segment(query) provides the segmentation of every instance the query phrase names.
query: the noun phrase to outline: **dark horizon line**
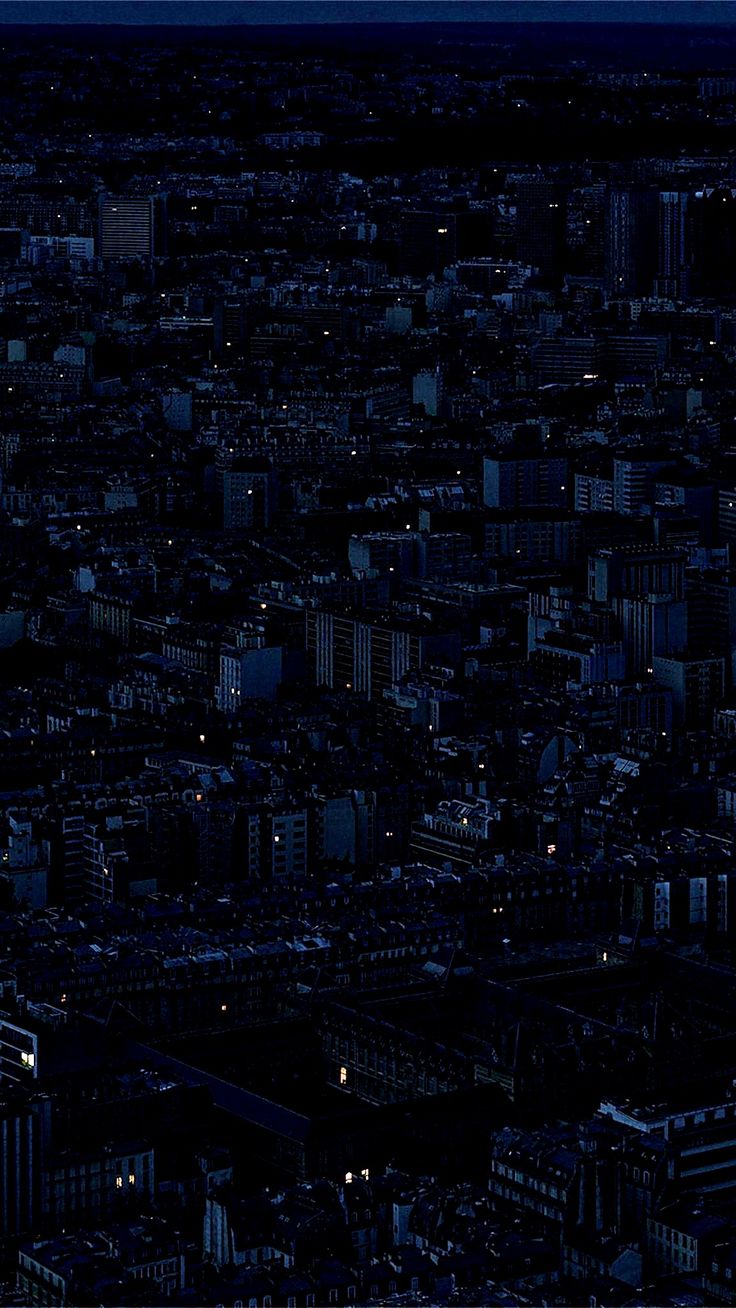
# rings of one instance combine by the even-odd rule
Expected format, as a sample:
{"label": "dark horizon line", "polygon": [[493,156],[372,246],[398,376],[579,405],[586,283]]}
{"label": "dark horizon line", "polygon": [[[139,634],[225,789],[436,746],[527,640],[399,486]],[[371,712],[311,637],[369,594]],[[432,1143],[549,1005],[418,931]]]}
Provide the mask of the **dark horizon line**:
{"label": "dark horizon line", "polygon": [[[589,18],[577,20],[559,19],[489,19],[467,20],[448,19],[434,20],[389,19],[290,22],[243,22],[221,23],[193,22],[126,22],[99,20],[76,22],[26,22],[6,21],[0,17],[0,29],[38,32],[48,30],[69,32],[102,29],[109,31],[202,31],[231,33],[235,30],[248,30],[253,32],[359,28],[363,30],[373,28],[455,28],[580,27],[600,29],[634,27],[638,29],[672,27],[667,19],[632,19],[629,24],[625,19],[598,20]],[[682,20],[677,27],[701,29],[710,33],[733,28],[736,24],[736,13],[733,18],[717,22]]]}
{"label": "dark horizon line", "polygon": [[493,27],[698,28],[713,32],[736,25],[736,0],[396,0],[308,0],[170,0],[0,0],[0,27],[24,30],[105,28],[125,31],[132,29],[248,30],[398,27],[447,28]]}

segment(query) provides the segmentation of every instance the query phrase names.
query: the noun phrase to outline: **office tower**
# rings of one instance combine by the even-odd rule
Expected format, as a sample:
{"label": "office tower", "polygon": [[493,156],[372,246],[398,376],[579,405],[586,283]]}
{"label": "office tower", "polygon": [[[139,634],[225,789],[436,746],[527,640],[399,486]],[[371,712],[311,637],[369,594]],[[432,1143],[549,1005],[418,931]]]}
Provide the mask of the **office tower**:
{"label": "office tower", "polygon": [[731,297],[736,294],[736,187],[706,187],[693,195],[689,207],[689,231],[692,265],[692,291],[694,295],[705,296]]}
{"label": "office tower", "polygon": [[646,296],[651,294],[658,269],[658,231],[659,197],[656,191],[643,187],[629,187],[611,190],[608,196],[605,239],[605,275],[607,288],[610,294]]}
{"label": "office tower", "polygon": [[193,419],[193,397],[190,391],[171,390],[162,394],[162,411],[165,423],[170,430],[179,431],[191,431]]}
{"label": "office tower", "polygon": [[614,687],[619,726],[622,732],[652,732],[661,737],[662,733],[668,736],[672,729],[673,710],[671,692],[655,684],[650,679],[632,684]]}
{"label": "office tower", "polygon": [[565,507],[568,503],[569,464],[567,458],[554,455],[545,455],[524,457],[511,454],[501,454],[484,458],[483,479],[483,500],[486,507],[506,509],[548,507]]}
{"label": "office tower", "polygon": [[148,259],[165,253],[165,197],[127,196],[123,197],[105,196],[100,200],[99,213],[99,249],[102,259],[119,260],[137,258]]}
{"label": "office tower", "polygon": [[575,256],[577,270],[585,276],[599,279],[603,277],[604,269],[606,202],[606,187],[602,182],[580,188],[575,192],[580,222],[578,233],[578,240]]}
{"label": "office tower", "polygon": [[242,805],[236,819],[235,832],[235,847],[243,863],[243,871],[249,879],[267,881],[292,880],[306,876],[309,868],[308,812],[305,807],[287,805],[276,807],[270,802]]}
{"label": "office tower", "polygon": [[654,504],[698,519],[701,544],[709,545],[713,543],[716,502],[716,491],[704,472],[695,468],[679,469],[674,468],[670,470],[665,469],[658,477],[654,489]]}
{"label": "office tower", "polygon": [[457,579],[467,575],[471,564],[471,545],[470,536],[460,532],[430,533],[424,532],[417,541],[417,575],[421,577],[436,577],[449,576]]}
{"label": "office tower", "polygon": [[668,191],[659,194],[659,209],[658,238],[659,242],[657,288],[658,295],[676,298],[685,297],[689,292],[688,261],[689,254],[687,232],[688,194],[684,192]]}
{"label": "office tower", "polygon": [[688,613],[684,592],[686,552],[675,549],[651,549],[628,546],[621,549],[602,549],[590,554],[588,560],[588,597],[596,603],[606,605],[616,614],[620,627],[629,675],[639,675],[651,669],[654,655],[673,655],[686,647],[688,636]]}
{"label": "office tower", "polygon": [[270,490],[271,472],[270,467],[265,461],[252,458],[236,458],[222,471],[223,503],[223,526],[228,530],[248,530],[267,528],[270,521]]}
{"label": "office tower", "polygon": [[535,343],[531,350],[531,366],[534,383],[539,386],[550,384],[573,385],[586,380],[591,380],[598,375],[600,350],[599,343],[591,337],[548,337]]}
{"label": "office tower", "polygon": [[40,1172],[50,1133],[52,1101],[46,1096],[37,1095],[32,1099],[5,1087],[0,1103],[0,1236],[3,1240],[31,1231],[38,1214],[38,1195]]}
{"label": "office tower", "polygon": [[720,544],[730,546],[732,550],[736,542],[736,482],[730,477],[727,484],[719,487],[717,493],[716,513],[717,517],[717,534]]}
{"label": "office tower", "polygon": [[628,674],[641,675],[651,667],[654,656],[677,653],[686,647],[688,635],[688,609],[685,601],[673,599],[670,595],[650,595],[642,597],[630,597],[614,601],[614,606],[620,617]]}
{"label": "office tower", "polygon": [[243,354],[247,343],[246,320],[246,306],[244,298],[226,296],[216,298],[213,310],[213,346],[215,354],[219,357],[231,357]]}
{"label": "office tower", "polygon": [[53,357],[54,361],[72,367],[84,368],[86,363],[87,357],[85,346],[69,343],[61,345],[54,350]]}
{"label": "office tower", "polygon": [[613,476],[612,467],[609,461],[591,459],[587,465],[575,472],[574,483],[574,507],[577,513],[588,513],[613,512]]}
{"label": "office tower", "polygon": [[215,692],[216,703],[221,712],[231,714],[240,711],[242,701],[248,699],[274,699],[278,688],[282,681],[284,665],[284,649],[280,646],[269,646],[262,643],[246,649],[223,645],[220,654],[219,680]]}
{"label": "office tower", "polygon": [[617,599],[668,596],[678,600],[683,598],[686,554],[679,550],[652,549],[628,546],[618,549],[601,549],[590,555],[588,562],[588,597],[596,602],[609,605]]}
{"label": "office tower", "polygon": [[425,370],[414,375],[412,383],[412,404],[423,406],[426,416],[438,416],[442,398],[442,373],[437,369],[433,371]]}
{"label": "office tower", "polygon": [[457,215],[438,210],[428,211],[407,211],[399,217],[399,260],[401,273],[423,277],[430,274],[441,275],[445,267],[457,261]]}
{"label": "office tower", "polygon": [[632,451],[626,455],[617,455],[613,461],[613,507],[615,512],[626,515],[637,515],[643,506],[652,502],[655,495],[655,485],[658,474],[674,461],[668,456],[657,457],[644,451]]}
{"label": "office tower", "polygon": [[545,280],[560,281],[564,272],[566,242],[567,188],[560,183],[535,176],[530,176],[520,180],[517,186],[516,203],[516,238],[517,256],[520,261],[537,269]]}
{"label": "office tower", "polygon": [[699,657],[684,652],[665,656],[653,656],[653,670],[656,681],[671,690],[676,721],[690,730],[702,730],[712,725],[714,709],[724,694],[725,678],[725,659],[717,657]]}
{"label": "office tower", "polygon": [[729,687],[735,685],[736,667],[736,575],[730,570],[700,570],[689,579],[687,592],[688,612],[688,645],[692,653],[702,655],[720,655],[725,659],[726,682]]}
{"label": "office tower", "polygon": [[413,322],[413,311],[410,305],[397,305],[386,307],[384,319],[386,329],[390,334],[402,335],[411,330]]}
{"label": "office tower", "polygon": [[457,633],[439,628],[437,623],[426,619],[388,616],[364,621],[356,615],[315,609],[306,612],[306,637],[307,651],[317,684],[364,694],[369,698],[380,698],[383,691],[399,683],[406,674],[420,671],[431,663],[449,663],[458,655],[459,643]]}
{"label": "office tower", "polygon": [[397,579],[413,576],[416,572],[415,559],[416,536],[409,532],[372,532],[351,536],[348,545],[348,557],[351,568],[355,573],[375,572],[381,575],[394,574]]}

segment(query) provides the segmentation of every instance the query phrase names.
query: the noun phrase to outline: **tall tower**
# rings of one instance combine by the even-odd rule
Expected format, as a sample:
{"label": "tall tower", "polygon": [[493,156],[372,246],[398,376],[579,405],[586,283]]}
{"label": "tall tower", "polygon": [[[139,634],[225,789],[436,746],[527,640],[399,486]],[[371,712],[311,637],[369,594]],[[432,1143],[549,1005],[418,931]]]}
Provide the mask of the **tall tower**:
{"label": "tall tower", "polygon": [[561,281],[563,275],[566,249],[567,188],[559,182],[532,175],[518,181],[516,196],[516,236],[517,256],[522,263],[527,263],[538,270],[546,280]]}
{"label": "tall tower", "polygon": [[658,192],[645,187],[628,187],[609,191],[606,218],[606,284],[610,294],[629,295],[651,295],[658,269]]}
{"label": "tall tower", "polygon": [[733,297],[736,293],[736,188],[728,186],[706,187],[693,195],[689,209],[689,226],[691,245],[693,295]]}
{"label": "tall tower", "polygon": [[408,210],[401,214],[399,224],[399,260],[401,273],[423,277],[431,273],[439,277],[446,266],[454,263],[457,258],[457,216],[453,213],[438,209],[429,211]]}
{"label": "tall tower", "polygon": [[659,194],[659,220],[658,235],[659,243],[657,289],[659,294],[679,298],[685,297],[689,292],[687,227],[688,193],[668,190]]}
{"label": "tall tower", "polygon": [[127,196],[123,197],[103,196],[99,205],[99,251],[102,259],[119,260],[135,258],[149,259],[164,252],[164,219],[165,197]]}

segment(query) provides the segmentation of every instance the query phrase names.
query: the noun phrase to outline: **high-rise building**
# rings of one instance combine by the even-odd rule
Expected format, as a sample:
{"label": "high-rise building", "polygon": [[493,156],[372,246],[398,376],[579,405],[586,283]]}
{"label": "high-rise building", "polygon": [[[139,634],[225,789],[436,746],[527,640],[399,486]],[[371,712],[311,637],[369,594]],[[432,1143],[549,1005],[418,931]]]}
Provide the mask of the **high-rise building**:
{"label": "high-rise building", "polygon": [[412,382],[412,404],[423,406],[425,413],[429,416],[437,416],[439,412],[442,398],[442,375],[439,369],[432,371],[424,370],[414,375]]}
{"label": "high-rise building", "polygon": [[404,273],[426,277],[430,272],[440,276],[445,267],[455,263],[457,258],[457,219],[455,214],[436,209],[428,211],[408,210],[399,217],[399,254],[400,270]]}
{"label": "high-rise building", "polygon": [[243,649],[226,646],[221,650],[219,680],[216,690],[216,703],[221,712],[230,714],[238,712],[245,698],[274,699],[283,674],[284,652],[282,646],[260,646]]}
{"label": "high-rise building", "polygon": [[165,252],[164,229],[165,197],[130,196],[118,197],[107,195],[100,200],[99,211],[99,249],[102,259],[117,260],[137,258],[149,259]]}
{"label": "high-rise building", "polygon": [[31,1231],[38,1215],[38,1194],[41,1166],[50,1131],[52,1101],[48,1096],[36,1095],[30,1100],[26,1095],[7,1090],[0,1101],[0,1237],[4,1240]]}
{"label": "high-rise building", "polygon": [[309,848],[308,835],[308,812],[306,807],[294,806],[274,807],[270,802],[244,806],[238,817],[239,849],[244,859],[244,871],[249,879],[270,881],[282,879],[291,880],[305,876],[308,871]]}
{"label": "high-rise building", "polygon": [[566,248],[567,188],[559,182],[532,175],[518,180],[516,196],[516,243],[517,257],[522,263],[531,265],[547,280],[559,281],[563,276]]}
{"label": "high-rise building", "polygon": [[226,530],[250,530],[268,527],[270,520],[270,491],[271,473],[270,466],[262,460],[236,457],[222,472],[223,486],[223,525]]}
{"label": "high-rise building", "polygon": [[588,597],[598,603],[609,604],[616,599],[668,596],[678,600],[683,598],[686,555],[682,550],[654,549],[629,546],[619,549],[604,548],[588,555]]}
{"label": "high-rise building", "polygon": [[605,239],[605,276],[608,292],[618,295],[651,295],[658,270],[658,229],[659,199],[658,192],[645,187],[630,187],[611,190],[608,196]]}
{"label": "high-rise building", "polygon": [[724,694],[725,678],[725,660],[718,657],[698,657],[686,652],[653,657],[652,665],[656,681],[671,690],[676,721],[690,730],[706,729],[712,726],[714,709]]}
{"label": "high-rise building", "polygon": [[651,667],[654,656],[678,652],[686,646],[688,630],[687,625],[688,610],[685,600],[676,600],[668,595],[649,595],[641,597],[625,597],[613,603],[620,616],[628,673],[634,675],[644,674]]}
{"label": "high-rise building", "polygon": [[306,637],[307,649],[317,684],[359,693],[373,699],[379,698],[384,690],[396,685],[410,672],[418,672],[432,663],[453,665],[460,655],[459,633],[442,629],[435,621],[388,616],[384,619],[362,620],[353,614],[335,613],[314,609],[306,613]]}
{"label": "high-rise building", "polygon": [[686,296],[689,290],[689,248],[687,224],[688,193],[679,191],[666,191],[659,194],[659,212],[658,235],[659,244],[657,286],[658,293],[663,296],[678,298]]}
{"label": "high-rise building", "polygon": [[375,572],[384,575],[390,573],[402,578],[414,575],[417,571],[415,558],[416,548],[416,536],[409,532],[372,532],[351,536],[348,546],[348,555],[350,566],[356,573]]}
{"label": "high-rise building", "polygon": [[569,482],[569,464],[566,457],[554,455],[543,455],[517,456],[512,453],[484,457],[483,482],[483,499],[486,507],[508,509],[546,507],[566,507],[570,497]]}
{"label": "high-rise building", "polygon": [[555,384],[570,385],[593,379],[598,375],[600,350],[598,342],[591,337],[560,337],[545,337],[533,345],[531,351],[531,365],[535,385]]}
{"label": "high-rise building", "polygon": [[692,264],[692,291],[694,295],[728,297],[736,294],[736,188],[728,186],[707,187],[693,195],[689,207],[689,230]]}
{"label": "high-rise building", "polygon": [[692,653],[721,655],[725,660],[727,686],[734,686],[736,677],[736,575],[730,570],[713,570],[699,571],[688,579],[687,599],[688,603],[688,643]]}
{"label": "high-rise building", "polygon": [[179,390],[173,390],[162,393],[162,410],[165,423],[169,429],[176,431],[191,431],[193,414],[193,398],[191,392]]}
{"label": "high-rise building", "polygon": [[574,474],[574,506],[577,513],[609,512],[613,511],[613,480],[612,465],[593,462]]}
{"label": "high-rise building", "polygon": [[646,452],[632,451],[624,455],[617,455],[613,461],[613,507],[615,512],[627,515],[633,515],[639,513],[643,505],[650,503],[654,497],[657,474],[673,462],[668,456],[657,457]]}
{"label": "high-rise building", "polygon": [[220,296],[215,301],[213,309],[213,346],[216,356],[232,358],[243,354],[247,341],[246,300],[241,296]]}
{"label": "high-rise building", "polygon": [[730,478],[729,483],[718,488],[717,497],[717,526],[718,538],[721,544],[733,546],[736,542],[736,483]]}

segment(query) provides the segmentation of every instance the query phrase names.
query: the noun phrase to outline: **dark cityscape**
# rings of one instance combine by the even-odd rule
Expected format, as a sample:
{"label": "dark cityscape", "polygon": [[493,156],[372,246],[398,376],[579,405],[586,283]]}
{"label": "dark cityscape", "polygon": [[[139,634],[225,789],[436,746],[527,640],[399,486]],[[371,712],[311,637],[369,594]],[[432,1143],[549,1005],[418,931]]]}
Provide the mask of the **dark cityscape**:
{"label": "dark cityscape", "polygon": [[435,2],[0,0],[0,1308],[481,1308],[736,1308],[736,3]]}

